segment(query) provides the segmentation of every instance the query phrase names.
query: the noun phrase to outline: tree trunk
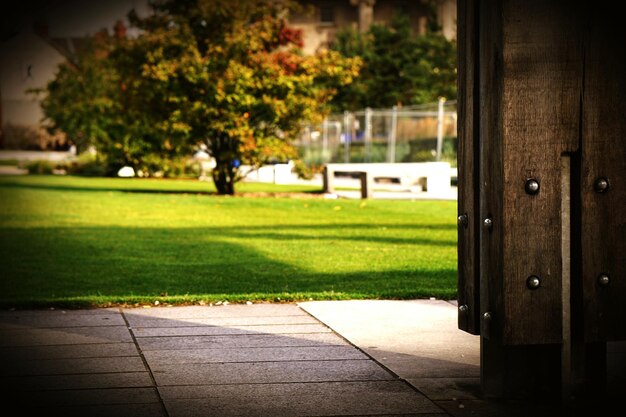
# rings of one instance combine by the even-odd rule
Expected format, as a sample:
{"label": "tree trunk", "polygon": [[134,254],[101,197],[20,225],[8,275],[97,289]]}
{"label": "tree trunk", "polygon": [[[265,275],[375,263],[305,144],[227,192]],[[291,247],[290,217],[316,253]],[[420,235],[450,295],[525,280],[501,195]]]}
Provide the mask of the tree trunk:
{"label": "tree trunk", "polygon": [[233,167],[232,161],[221,161],[216,161],[216,167],[213,169],[212,174],[213,180],[217,190],[217,193],[221,195],[234,195],[235,191],[234,187],[237,168]]}

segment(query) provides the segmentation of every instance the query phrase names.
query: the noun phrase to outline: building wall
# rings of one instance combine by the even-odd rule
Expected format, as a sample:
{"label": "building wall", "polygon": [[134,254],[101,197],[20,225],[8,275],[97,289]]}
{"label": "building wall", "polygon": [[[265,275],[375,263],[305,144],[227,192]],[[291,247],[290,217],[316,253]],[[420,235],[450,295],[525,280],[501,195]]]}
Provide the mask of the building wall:
{"label": "building wall", "polygon": [[[45,87],[48,82],[54,78],[58,65],[66,59],[48,40],[79,38],[92,34],[104,28],[110,31],[117,20],[122,19],[134,7],[140,15],[148,12],[147,2],[143,0],[110,0],[87,5],[80,0],[67,0],[33,10],[23,6],[13,14],[11,23],[3,20],[3,25],[18,33],[0,43],[0,147],[14,147],[27,145],[33,147],[47,145],[58,140],[46,134],[41,127],[43,114],[38,101],[34,95],[26,93],[28,89]],[[34,31],[35,21],[40,31],[42,29],[41,22],[45,22],[43,33],[37,35]],[[72,51],[72,45],[68,43],[68,50]]]}
{"label": "building wall", "polygon": [[[333,41],[338,30],[348,27],[359,28],[359,0],[300,0],[303,10],[290,18],[291,25],[303,31],[304,45],[304,53],[311,54],[321,48],[328,47]],[[426,17],[428,9],[427,0],[366,0],[369,4],[373,3],[373,18],[371,23],[385,24],[391,21],[396,14],[400,13],[409,17],[413,32],[417,34],[424,33],[426,29]],[[449,39],[454,39],[456,35],[456,0],[436,0],[436,7],[439,23],[442,27],[443,34]],[[328,10],[332,11],[332,21],[322,21],[323,17],[328,17]]]}
{"label": "building wall", "polygon": [[56,67],[64,61],[64,57],[38,36],[31,31],[25,31],[5,42],[0,47],[0,98],[2,130],[2,145],[8,148],[45,146],[51,139],[40,127],[43,114],[36,95],[27,92],[31,89],[44,88],[50,80],[54,78]]}

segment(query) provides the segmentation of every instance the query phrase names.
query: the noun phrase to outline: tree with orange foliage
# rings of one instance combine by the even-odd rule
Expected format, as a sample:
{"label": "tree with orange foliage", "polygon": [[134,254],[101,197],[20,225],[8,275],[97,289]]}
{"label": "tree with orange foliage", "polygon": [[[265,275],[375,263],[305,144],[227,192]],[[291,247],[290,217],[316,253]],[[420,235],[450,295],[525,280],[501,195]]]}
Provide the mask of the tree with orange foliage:
{"label": "tree with orange foliage", "polygon": [[113,55],[123,69],[141,68],[141,74],[134,73],[122,74],[136,90],[143,92],[144,109],[159,109],[161,126],[174,136],[204,143],[216,163],[212,176],[219,194],[234,194],[236,182],[242,179],[241,165],[259,166],[271,160],[284,160],[296,156],[291,143],[304,121],[320,120],[327,111],[327,104],[341,86],[347,85],[358,73],[359,59],[346,59],[336,52],[329,51],[310,56],[302,55],[302,33],[289,27],[286,20],[290,4],[266,0],[171,0],[154,5],[154,14],[142,19],[132,12],[129,19],[143,34],[125,44]]}

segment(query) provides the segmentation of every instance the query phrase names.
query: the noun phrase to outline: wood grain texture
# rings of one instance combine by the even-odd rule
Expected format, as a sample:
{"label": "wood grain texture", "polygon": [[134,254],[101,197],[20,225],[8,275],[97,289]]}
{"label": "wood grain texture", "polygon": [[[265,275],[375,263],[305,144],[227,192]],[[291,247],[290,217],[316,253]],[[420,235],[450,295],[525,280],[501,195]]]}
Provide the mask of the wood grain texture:
{"label": "wood grain texture", "polygon": [[[585,49],[585,66],[582,129],[583,136],[581,182],[582,218],[582,268],[585,341],[589,342],[626,339],[626,118],[626,42],[622,23],[608,6],[594,11],[591,16]],[[594,183],[600,176],[609,180],[609,189],[603,193],[594,192]],[[610,275],[610,284],[606,287],[598,286],[598,276],[603,273]]]}
{"label": "wood grain texture", "polygon": [[477,38],[478,34],[477,17],[477,2],[473,0],[459,0],[458,5],[457,35],[458,43],[458,114],[459,118],[458,131],[458,191],[459,197],[458,216],[466,216],[467,223],[459,223],[458,242],[458,306],[467,306],[467,311],[459,310],[458,323],[459,328],[473,334],[480,334],[480,318],[479,245],[478,235],[480,226],[478,199],[478,115],[479,97],[477,71]]}
{"label": "wood grain texture", "polygon": [[[480,297],[481,319],[481,336],[490,339],[500,340],[505,319],[503,305],[503,265],[502,248],[504,231],[502,220],[503,158],[502,139],[503,135],[502,122],[503,105],[502,16],[502,2],[498,0],[486,0],[479,4],[479,46],[478,51],[479,67],[480,108],[479,125],[479,151],[480,165],[479,169],[480,241]],[[487,218],[493,219],[493,227],[489,229],[485,227],[483,221]],[[485,320],[483,315],[489,311],[491,320]]]}
{"label": "wood grain texture", "polygon": [[[562,339],[561,220],[561,154],[577,151],[579,134],[582,59],[577,17],[570,8],[542,0],[505,1],[503,11],[503,132],[503,169],[504,181],[502,190],[503,208],[503,293],[504,317],[503,341],[507,344],[533,344],[560,343]],[[525,191],[525,182],[530,179],[536,179],[540,185],[539,194],[531,195]],[[526,286],[527,279],[533,275],[540,278],[540,287],[532,290]]]}

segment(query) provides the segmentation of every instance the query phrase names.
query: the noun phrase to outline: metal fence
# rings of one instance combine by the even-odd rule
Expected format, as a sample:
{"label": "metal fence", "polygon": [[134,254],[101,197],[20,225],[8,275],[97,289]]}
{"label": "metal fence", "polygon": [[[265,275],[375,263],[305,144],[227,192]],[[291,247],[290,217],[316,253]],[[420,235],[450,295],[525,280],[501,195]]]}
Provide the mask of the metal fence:
{"label": "metal fence", "polygon": [[445,161],[456,167],[456,151],[457,147],[456,128],[457,118],[456,101],[446,101],[442,99],[437,103],[407,107],[394,107],[390,109],[366,109],[354,112],[346,112],[342,115],[330,115],[321,125],[305,125],[296,143],[301,158],[306,164],[317,165],[328,163],[379,162],[412,162]]}

